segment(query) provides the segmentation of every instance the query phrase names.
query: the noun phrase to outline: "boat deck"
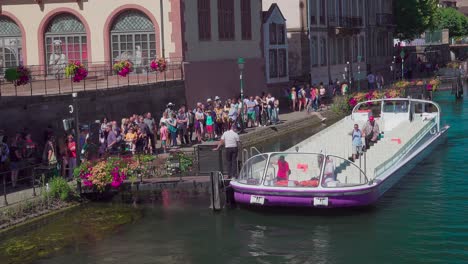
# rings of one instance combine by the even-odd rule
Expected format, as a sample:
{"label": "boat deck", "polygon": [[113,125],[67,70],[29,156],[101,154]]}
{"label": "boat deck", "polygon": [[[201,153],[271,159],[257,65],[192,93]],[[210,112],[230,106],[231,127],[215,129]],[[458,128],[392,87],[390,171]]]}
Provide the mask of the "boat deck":
{"label": "boat deck", "polygon": [[[365,126],[365,122],[356,122],[349,117],[347,117],[327,129],[304,141],[288,151],[294,153],[297,146],[300,152],[313,153],[324,153],[322,154],[337,156],[337,158],[333,158],[337,182],[341,183],[341,185],[355,185],[362,184],[366,175],[368,180],[373,180],[376,176],[376,169],[383,164],[396,156],[397,153],[409,142],[418,135],[420,131],[436,124],[423,119],[419,114],[412,122],[408,121],[403,121],[394,128],[383,133],[384,137],[367,150],[365,161],[363,157],[354,161],[354,167],[347,159],[351,157],[353,151],[350,133],[355,123],[358,123],[361,129]],[[379,124],[379,118],[375,120]]]}

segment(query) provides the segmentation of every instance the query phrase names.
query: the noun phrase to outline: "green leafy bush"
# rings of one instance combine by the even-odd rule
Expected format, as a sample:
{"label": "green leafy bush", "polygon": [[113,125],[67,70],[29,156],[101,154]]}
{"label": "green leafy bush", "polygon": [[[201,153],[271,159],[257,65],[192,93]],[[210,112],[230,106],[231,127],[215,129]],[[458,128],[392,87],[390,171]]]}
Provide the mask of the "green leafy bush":
{"label": "green leafy bush", "polygon": [[58,176],[53,177],[49,182],[49,189],[48,194],[50,197],[57,198],[63,201],[67,201],[70,200],[73,195],[73,192],[70,186],[67,181],[63,178]]}

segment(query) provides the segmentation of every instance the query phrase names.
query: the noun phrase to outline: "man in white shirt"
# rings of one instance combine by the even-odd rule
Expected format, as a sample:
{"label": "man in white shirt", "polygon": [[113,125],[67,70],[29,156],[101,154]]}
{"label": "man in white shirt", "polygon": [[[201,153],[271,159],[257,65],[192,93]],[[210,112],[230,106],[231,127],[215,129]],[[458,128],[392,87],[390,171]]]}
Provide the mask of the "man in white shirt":
{"label": "man in white shirt", "polygon": [[236,133],[236,129],[235,125],[232,125],[230,130],[224,132],[219,142],[217,147],[212,150],[214,151],[218,151],[222,145],[225,145],[226,153],[226,159],[228,164],[227,168],[228,172],[228,178],[237,177],[237,160],[239,148],[240,139],[238,134]]}

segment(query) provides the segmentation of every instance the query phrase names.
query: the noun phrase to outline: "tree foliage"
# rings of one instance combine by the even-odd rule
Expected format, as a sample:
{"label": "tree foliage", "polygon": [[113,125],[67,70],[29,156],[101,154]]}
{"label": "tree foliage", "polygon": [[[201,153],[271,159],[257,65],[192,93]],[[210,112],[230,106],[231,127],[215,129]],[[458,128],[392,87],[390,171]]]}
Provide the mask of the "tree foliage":
{"label": "tree foliage", "polygon": [[450,37],[460,37],[468,35],[468,18],[463,14],[457,10],[452,8],[438,8],[437,13],[437,18],[436,25],[438,29],[449,29],[449,33]]}
{"label": "tree foliage", "polygon": [[411,40],[420,35],[428,29],[432,29],[436,27],[437,8],[438,0],[395,0],[394,11],[397,26],[396,31],[396,36],[402,40]]}

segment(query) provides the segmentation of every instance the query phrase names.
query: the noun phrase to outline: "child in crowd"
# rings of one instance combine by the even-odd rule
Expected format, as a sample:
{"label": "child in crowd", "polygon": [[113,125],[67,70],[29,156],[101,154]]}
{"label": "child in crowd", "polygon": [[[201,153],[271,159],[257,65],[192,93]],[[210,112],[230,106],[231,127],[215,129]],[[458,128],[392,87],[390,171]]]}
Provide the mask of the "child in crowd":
{"label": "child in crowd", "polygon": [[211,141],[214,139],[213,130],[213,126],[214,124],[211,112],[209,109],[206,113],[207,113],[206,118],[206,129],[208,140]]}
{"label": "child in crowd", "polygon": [[169,131],[165,123],[161,123],[160,132],[161,146],[163,150],[164,153],[168,152],[167,151],[167,141],[169,137]]}
{"label": "child in crowd", "polygon": [[136,149],[137,133],[135,133],[133,128],[130,128],[126,134],[125,135],[125,140],[127,147],[132,153],[133,154],[135,154]]}

